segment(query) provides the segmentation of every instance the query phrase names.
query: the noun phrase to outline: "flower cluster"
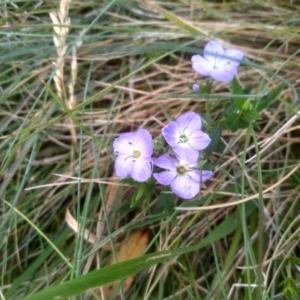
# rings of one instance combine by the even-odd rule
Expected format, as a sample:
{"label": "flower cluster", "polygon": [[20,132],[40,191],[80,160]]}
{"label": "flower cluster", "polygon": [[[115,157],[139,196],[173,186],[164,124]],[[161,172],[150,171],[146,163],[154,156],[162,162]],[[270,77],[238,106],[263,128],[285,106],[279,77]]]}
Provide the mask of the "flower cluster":
{"label": "flower cluster", "polygon": [[[122,134],[114,140],[113,146],[116,157],[115,166],[117,176],[122,177],[131,177],[136,181],[143,182],[147,181],[152,175],[162,185],[170,186],[171,190],[177,195],[185,199],[190,199],[199,194],[201,183],[212,177],[212,171],[204,171],[199,169],[199,163],[200,151],[206,148],[210,142],[210,137],[201,130],[202,124],[200,116],[193,112],[188,112],[171,122],[162,129],[162,134],[165,140],[171,149],[157,158],[153,158],[153,147],[151,134],[145,129],[140,129],[135,132],[126,133]],[[236,49],[226,49],[216,41],[209,41],[204,48],[203,55],[193,55],[191,59],[193,70],[198,74],[209,77],[214,80],[226,82],[232,81],[238,71],[238,68],[243,58],[243,52]],[[195,92],[200,93],[200,85],[194,84],[192,88]],[[207,80],[207,86],[203,89],[210,93],[211,82]],[[159,172],[153,172],[153,165],[162,170]],[[231,120],[231,115],[228,115],[229,123]]]}
{"label": "flower cluster", "polygon": [[113,146],[116,157],[115,166],[117,176],[124,177],[131,177],[137,181],[143,182],[151,178],[153,165],[163,169],[161,172],[153,173],[154,177],[160,184],[170,186],[172,191],[177,195],[185,199],[190,199],[194,197],[199,193],[201,184],[212,176],[212,171],[202,171],[197,168],[199,160],[199,151],[207,147],[210,142],[209,136],[201,130],[202,124],[200,116],[193,112],[188,112],[179,117],[174,121],[171,122],[162,129],[162,134],[168,144],[171,148],[171,154],[165,153],[155,159],[152,158],[153,150],[152,139],[151,135],[147,130],[143,129],[130,133],[124,133],[114,140]]}

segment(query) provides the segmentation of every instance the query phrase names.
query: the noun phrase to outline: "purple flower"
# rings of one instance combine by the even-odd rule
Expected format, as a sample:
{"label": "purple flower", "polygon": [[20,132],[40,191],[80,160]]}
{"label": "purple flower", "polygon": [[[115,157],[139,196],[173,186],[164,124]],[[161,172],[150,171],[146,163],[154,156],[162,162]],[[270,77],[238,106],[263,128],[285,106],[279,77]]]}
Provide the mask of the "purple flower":
{"label": "purple flower", "polygon": [[199,55],[193,55],[191,59],[192,61],[192,67],[195,72],[201,75],[209,76],[213,79],[220,81],[225,82],[231,81],[238,71],[238,67],[243,58],[243,52],[239,50],[233,49],[226,49],[220,44],[216,41],[210,41],[205,47],[203,52],[203,56]]}
{"label": "purple flower", "polygon": [[205,181],[211,177],[213,173],[210,171],[204,171],[196,170],[195,168],[197,165],[197,161],[194,163],[190,163],[178,157],[172,157],[168,154],[163,154],[154,161],[154,165],[155,165],[166,170],[159,173],[153,173],[153,175],[158,182],[163,185],[170,185],[172,191],[178,196],[185,199],[190,199],[196,196],[200,191],[200,183]]}
{"label": "purple flower", "polygon": [[172,121],[162,129],[162,133],[164,137],[167,142],[172,148],[175,153],[180,157],[188,161],[195,162],[199,157],[199,151],[202,150],[208,146],[211,140],[208,135],[201,130],[202,125],[200,116],[193,112],[188,112],[177,118],[176,121]]}
{"label": "purple flower", "polygon": [[114,154],[117,155],[115,163],[115,168],[117,176],[124,177],[132,177],[135,181],[143,182],[150,178],[152,173],[152,161],[153,161],[151,157],[153,153],[152,136],[147,130],[143,129],[139,129],[135,132],[123,133],[113,141]]}
{"label": "purple flower", "polygon": [[199,93],[200,89],[200,86],[197,84],[193,84],[192,87],[193,91],[197,93]]}

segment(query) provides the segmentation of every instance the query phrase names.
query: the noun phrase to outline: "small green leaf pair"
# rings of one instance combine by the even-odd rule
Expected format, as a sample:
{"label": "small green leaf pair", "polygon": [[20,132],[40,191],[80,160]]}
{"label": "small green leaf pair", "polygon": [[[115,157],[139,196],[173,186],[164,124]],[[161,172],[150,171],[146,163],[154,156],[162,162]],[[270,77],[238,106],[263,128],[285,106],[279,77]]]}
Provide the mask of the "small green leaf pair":
{"label": "small green leaf pair", "polygon": [[279,85],[279,86],[261,98],[257,100],[253,100],[249,98],[245,100],[245,95],[249,94],[251,90],[251,87],[243,89],[240,84],[235,77],[232,82],[232,87],[233,101],[235,108],[231,107],[231,110],[226,115],[225,120],[225,124],[228,129],[234,132],[239,129],[243,129],[248,127],[251,122],[261,119],[260,112],[267,108],[276,101],[278,97],[284,86],[284,84]]}

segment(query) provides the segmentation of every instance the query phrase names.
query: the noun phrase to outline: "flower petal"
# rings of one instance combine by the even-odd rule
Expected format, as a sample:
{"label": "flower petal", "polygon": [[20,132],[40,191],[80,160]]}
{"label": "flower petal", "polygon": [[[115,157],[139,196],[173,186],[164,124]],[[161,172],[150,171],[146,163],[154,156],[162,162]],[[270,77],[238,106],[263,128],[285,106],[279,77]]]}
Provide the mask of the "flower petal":
{"label": "flower petal", "polygon": [[201,176],[200,170],[193,170],[188,172],[187,171],[187,176],[189,176],[189,179],[193,181],[198,185],[200,185],[200,174]]}
{"label": "flower petal", "polygon": [[164,137],[167,142],[171,147],[176,146],[179,141],[179,139],[180,133],[178,123],[175,121],[173,121],[168,124],[162,129],[162,133]]}
{"label": "flower petal", "polygon": [[114,150],[114,154],[118,155],[123,154],[128,155],[132,155],[134,148],[133,144],[134,142],[134,137],[135,133],[134,133],[128,132],[130,133],[124,133],[122,134],[118,137],[114,139],[113,146]]}
{"label": "flower petal", "polygon": [[193,112],[188,112],[178,117],[176,121],[179,127],[180,133],[180,134],[183,133],[186,129],[191,133],[197,130],[200,130],[202,125],[201,119],[199,115]]}
{"label": "flower petal", "polygon": [[153,152],[152,136],[151,135],[148,130],[141,128],[135,132],[134,139],[134,145],[140,150],[142,158],[149,158],[152,156]]}
{"label": "flower petal", "polygon": [[184,174],[184,175],[176,177],[171,184],[171,188],[174,193],[178,196],[184,199],[190,199],[194,197],[199,193],[200,189],[200,184],[195,182],[196,181],[191,180],[187,174]]}
{"label": "flower petal", "polygon": [[200,130],[193,132],[189,137],[189,143],[192,148],[199,151],[204,149],[210,144],[211,140],[208,134],[207,134]]}
{"label": "flower petal", "polygon": [[164,154],[154,160],[154,165],[155,165],[161,168],[172,171],[176,171],[176,166],[178,165],[178,161],[173,157],[172,157],[168,154]]}
{"label": "flower petal", "polygon": [[225,49],[221,44],[216,41],[210,41],[205,45],[203,53],[203,57],[200,55],[196,55],[192,56],[192,66],[195,71],[200,75],[209,76],[213,79],[220,81],[227,82],[232,80],[237,73],[237,68],[242,60],[243,58],[243,52],[239,50],[235,49]]}
{"label": "flower petal", "polygon": [[178,161],[178,163],[179,161],[178,166],[183,166],[189,168],[194,168],[198,166],[198,159],[194,161],[192,161],[186,160],[177,156]]}
{"label": "flower petal", "polygon": [[140,182],[144,182],[148,180],[151,177],[152,173],[152,159],[148,159],[140,158],[133,162],[133,167],[132,171],[131,176],[134,180]]}
{"label": "flower petal", "polygon": [[213,69],[213,64],[205,59],[200,55],[193,55],[191,59],[192,63],[192,67],[194,71],[200,75],[207,76],[209,76],[210,73]]}
{"label": "flower petal", "polygon": [[128,157],[128,155],[118,155],[116,158],[115,163],[115,167],[116,175],[120,177],[128,177],[131,175],[133,167],[133,163],[131,157]]}
{"label": "flower petal", "polygon": [[161,184],[164,185],[170,185],[177,175],[175,171],[162,171],[164,172],[157,173],[153,173],[154,178]]}
{"label": "flower petal", "polygon": [[224,82],[228,82],[232,80],[235,75],[237,74],[238,70],[234,65],[228,64],[219,69],[214,69],[216,70],[212,71],[210,75],[213,79]]}
{"label": "flower petal", "polygon": [[[193,163],[198,160],[199,156],[199,151],[192,148],[189,145],[185,144],[179,144],[171,149],[177,154],[179,159],[182,159],[190,163]],[[181,146],[183,145],[188,145],[186,146]]]}
{"label": "flower petal", "polygon": [[228,61],[229,60],[233,66],[238,67],[241,62],[243,58],[243,52],[239,50],[235,49],[226,49],[225,51],[225,55]]}
{"label": "flower petal", "polygon": [[204,48],[203,55],[204,59],[208,61],[210,63],[212,67],[219,64],[220,60],[224,59],[224,55],[225,51],[224,47],[218,42],[213,40],[209,42],[208,42]]}
{"label": "flower petal", "polygon": [[201,171],[201,176],[200,174],[201,178],[201,182],[204,182],[212,177],[213,173],[212,171]]}

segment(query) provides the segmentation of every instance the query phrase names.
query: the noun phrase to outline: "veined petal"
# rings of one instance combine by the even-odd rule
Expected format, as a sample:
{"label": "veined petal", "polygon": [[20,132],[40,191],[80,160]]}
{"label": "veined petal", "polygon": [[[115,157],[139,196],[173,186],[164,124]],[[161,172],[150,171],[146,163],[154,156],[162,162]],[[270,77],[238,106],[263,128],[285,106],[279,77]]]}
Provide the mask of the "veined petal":
{"label": "veined petal", "polygon": [[243,52],[239,50],[235,49],[226,49],[225,51],[225,55],[228,61],[232,62],[230,63],[236,67],[238,67],[241,62],[243,58]]}
{"label": "veined petal", "polygon": [[222,68],[213,70],[210,75],[210,77],[218,81],[227,82],[231,81],[233,78],[237,73],[238,72],[237,67],[228,65],[227,65]]}
{"label": "veined petal", "polygon": [[219,43],[217,41],[211,40],[213,41],[208,42],[204,48],[203,55],[204,59],[208,61],[212,66],[218,65],[219,62],[224,56],[225,51],[223,46]]}
{"label": "veined petal", "polygon": [[164,172],[157,173],[153,173],[154,178],[161,184],[164,185],[170,185],[177,175],[175,171],[162,171]]}
{"label": "veined petal", "polygon": [[115,163],[115,167],[116,175],[120,177],[126,177],[130,176],[132,172],[133,166],[132,158],[127,155],[118,155],[116,158]]}
{"label": "veined petal", "polygon": [[[199,156],[199,151],[194,149],[189,146],[182,146],[179,143],[177,146],[172,148],[173,151],[177,154],[179,159],[182,159],[190,163],[193,163],[198,160]],[[183,145],[187,145],[186,144],[182,144]]]}
{"label": "veined petal", "polygon": [[189,143],[192,148],[199,151],[204,149],[210,144],[211,140],[208,134],[207,134],[200,130],[193,132],[189,137]]}
{"label": "veined petal", "polygon": [[213,173],[212,171],[207,171],[203,170],[202,172],[201,170],[201,176],[200,174],[201,182],[204,182],[212,177]]}
{"label": "veined petal", "polygon": [[191,59],[192,63],[192,67],[194,71],[200,75],[207,76],[209,76],[210,73],[213,69],[213,64],[205,59],[200,55],[193,55]]}
{"label": "veined petal", "polygon": [[141,128],[135,132],[134,139],[134,144],[141,153],[141,156],[144,158],[149,158],[152,156],[153,152],[152,136],[151,135],[148,130]]}
{"label": "veined petal", "polygon": [[177,121],[180,131],[180,133],[183,133],[185,130],[186,129],[191,133],[197,130],[200,130],[202,125],[201,119],[199,115],[193,112],[188,112],[184,114],[177,118],[176,123]]}
{"label": "veined petal", "polygon": [[133,167],[132,171],[131,176],[134,180],[140,182],[144,182],[148,180],[151,177],[152,173],[152,159],[148,159],[140,158],[133,162]]}
{"label": "veined petal", "polygon": [[172,147],[176,145],[179,141],[180,132],[178,124],[176,121],[172,121],[162,129],[162,133],[164,137],[168,144]]}
{"label": "veined petal", "polygon": [[198,163],[198,159],[194,161],[184,159],[177,156],[178,161],[178,165],[181,166],[183,166],[191,168],[197,167]]}
{"label": "veined petal", "polygon": [[134,134],[136,133],[133,133],[129,132],[131,133],[124,133],[122,134],[118,137],[114,139],[113,146],[114,150],[114,154],[118,155],[123,154],[132,155],[134,148],[133,143],[134,145]]}
{"label": "veined petal", "polygon": [[195,182],[196,181],[191,180],[187,174],[183,174],[185,175],[178,176],[175,178],[171,184],[171,188],[174,193],[180,197],[184,199],[190,199],[194,197],[199,193],[200,189],[200,184]]}
{"label": "veined petal", "polygon": [[161,168],[172,171],[176,171],[176,166],[178,165],[178,161],[173,157],[172,157],[168,154],[164,154],[158,157],[158,158],[154,160],[154,165],[155,165]]}
{"label": "veined petal", "polygon": [[186,175],[190,177],[188,178],[193,181],[197,184],[200,185],[200,174],[201,176],[200,170],[193,170],[186,173]]}

